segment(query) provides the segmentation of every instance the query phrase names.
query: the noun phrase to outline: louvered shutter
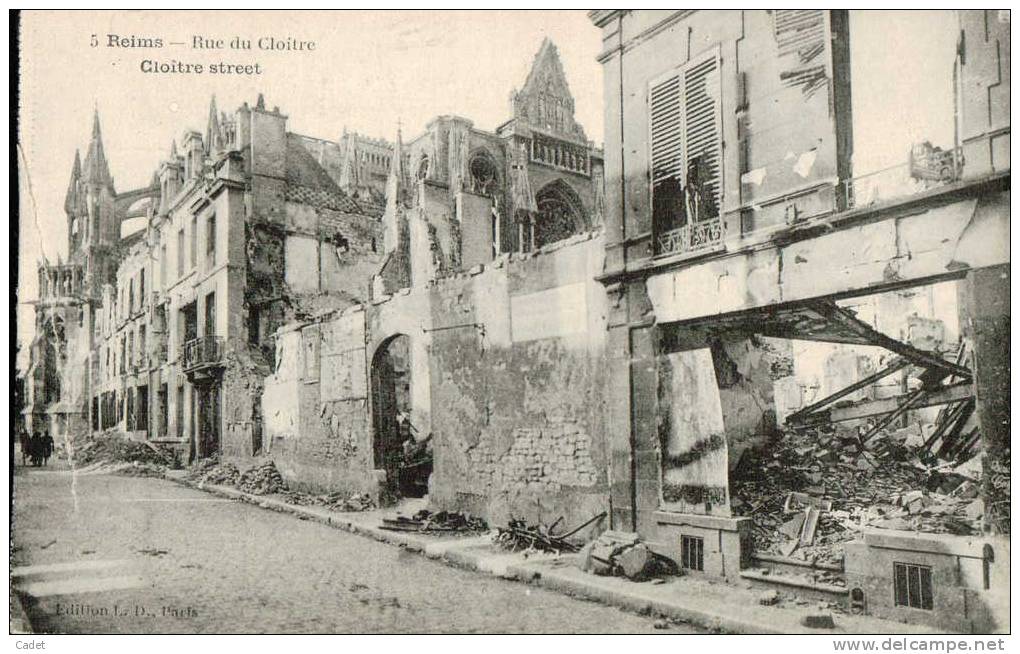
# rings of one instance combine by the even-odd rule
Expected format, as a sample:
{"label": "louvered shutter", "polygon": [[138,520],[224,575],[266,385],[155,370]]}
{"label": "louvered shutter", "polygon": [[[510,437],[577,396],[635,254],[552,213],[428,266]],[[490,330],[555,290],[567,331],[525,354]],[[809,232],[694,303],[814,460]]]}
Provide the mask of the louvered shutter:
{"label": "louvered shutter", "polygon": [[806,53],[814,50],[824,45],[825,27],[824,15],[822,10],[775,10],[774,17],[774,23],[775,37],[780,57],[793,53]]}
{"label": "louvered shutter", "polygon": [[650,88],[651,147],[652,177],[653,189],[665,180],[680,177],[682,168],[681,147],[682,134],[681,130],[680,79],[679,75],[673,75]]}
{"label": "louvered shutter", "polygon": [[[687,66],[683,72],[683,107],[684,163],[685,171],[684,186],[687,191],[688,217],[694,220],[705,220],[718,216],[721,199],[720,169],[721,165],[720,114],[720,86],[718,57],[714,55]],[[697,208],[692,207],[697,202]]]}

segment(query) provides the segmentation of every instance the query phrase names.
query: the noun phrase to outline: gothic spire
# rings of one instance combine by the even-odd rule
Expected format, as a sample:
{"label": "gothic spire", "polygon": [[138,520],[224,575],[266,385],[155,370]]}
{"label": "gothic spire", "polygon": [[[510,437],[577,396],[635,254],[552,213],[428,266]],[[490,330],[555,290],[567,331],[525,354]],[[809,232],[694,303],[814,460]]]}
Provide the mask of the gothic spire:
{"label": "gothic spire", "polygon": [[205,142],[205,147],[207,154],[215,153],[222,148],[221,130],[218,111],[217,110],[215,94],[211,97]]}
{"label": "gothic spire", "polygon": [[65,198],[64,208],[66,213],[71,214],[74,212],[77,205],[78,183],[81,178],[81,164],[80,151],[76,148],[75,156],[72,168],[68,189]]}
{"label": "gothic spire", "polygon": [[556,45],[549,38],[545,38],[535,57],[533,64],[522,89],[512,95],[514,118],[534,127],[568,137],[572,140],[587,140],[583,130],[575,120],[574,113],[575,105]]}
{"label": "gothic spire", "polygon": [[344,159],[342,166],[339,183],[340,187],[348,194],[353,194],[357,189],[360,184],[360,166],[358,160],[358,154],[355,144],[355,139],[346,136]]}
{"label": "gothic spire", "polygon": [[82,177],[86,183],[91,183],[112,186],[112,182],[102,140],[98,110],[96,107],[94,113],[91,139],[82,169]]}
{"label": "gothic spire", "polygon": [[406,220],[404,210],[410,206],[411,189],[404,163],[403,149],[401,129],[398,124],[397,136],[392,155],[390,170],[386,186],[386,205],[383,217],[384,229],[384,251],[391,252],[401,247],[402,223]]}

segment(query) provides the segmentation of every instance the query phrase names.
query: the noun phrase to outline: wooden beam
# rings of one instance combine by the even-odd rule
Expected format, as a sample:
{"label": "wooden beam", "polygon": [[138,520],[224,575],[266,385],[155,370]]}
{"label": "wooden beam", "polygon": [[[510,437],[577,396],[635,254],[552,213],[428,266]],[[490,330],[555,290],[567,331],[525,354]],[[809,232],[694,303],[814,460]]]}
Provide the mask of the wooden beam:
{"label": "wooden beam", "polygon": [[[833,408],[828,411],[827,422],[840,422],[887,414],[895,411],[914,394],[910,394],[869,401],[846,407]],[[916,409],[964,400],[973,397],[973,388],[971,383],[963,382],[929,392],[912,404],[911,409]]]}

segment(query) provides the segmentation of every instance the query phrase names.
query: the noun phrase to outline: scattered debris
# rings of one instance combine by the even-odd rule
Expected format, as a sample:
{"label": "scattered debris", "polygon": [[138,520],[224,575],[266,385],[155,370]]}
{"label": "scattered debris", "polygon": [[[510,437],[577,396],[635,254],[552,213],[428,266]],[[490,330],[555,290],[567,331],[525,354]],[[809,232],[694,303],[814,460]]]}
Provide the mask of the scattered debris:
{"label": "scattered debris", "polygon": [[488,526],[484,519],[464,513],[443,511],[433,513],[427,509],[423,509],[414,514],[411,518],[400,516],[394,519],[384,519],[381,528],[394,531],[435,532],[483,532],[488,530]]}
{"label": "scattered debris", "polygon": [[263,495],[276,493],[286,490],[286,486],[273,461],[268,461],[260,465],[249,469],[242,473],[238,479],[236,486],[241,491],[256,495]]}
{"label": "scattered debris", "polygon": [[139,477],[163,477],[165,466],[145,462],[133,461],[130,466],[121,468],[117,471],[120,475]]}
{"label": "scattered debris", "polygon": [[768,590],[759,595],[758,599],[759,605],[771,606],[777,604],[780,600],[780,596],[777,590]]}
{"label": "scattered debris", "polygon": [[175,459],[171,453],[160,449],[155,445],[146,441],[135,440],[120,433],[109,432],[98,436],[84,439],[77,438],[67,444],[68,458],[73,467],[83,467],[94,463],[107,462],[125,462],[143,464],[150,464],[154,466],[173,466]]}
{"label": "scattered debris", "polygon": [[833,617],[830,613],[821,613],[817,614],[809,614],[802,617],[801,624],[806,627],[817,629],[831,629],[835,628]]}
{"label": "scattered debris", "polygon": [[321,506],[331,511],[342,512],[361,512],[376,508],[376,504],[370,495],[366,493],[350,493],[338,492],[322,495],[317,495],[288,490],[281,493],[285,502],[299,506]]}
{"label": "scattered debris", "polygon": [[57,540],[51,540],[51,541],[45,544],[40,546],[40,549],[47,549],[53,545],[57,543]]}
{"label": "scattered debris", "polygon": [[670,625],[668,621],[664,619],[657,619],[653,624],[653,628],[657,630],[665,630],[670,628]]}
{"label": "scattered debris", "polygon": [[170,552],[167,550],[151,548],[147,548],[138,550],[138,553],[150,556],[156,557],[160,557],[165,555]]}
{"label": "scattered debris", "polygon": [[530,551],[534,550],[559,554],[565,552],[577,552],[581,547],[567,539],[606,516],[605,511],[593,517],[573,530],[561,535],[553,535],[553,531],[562,520],[558,519],[550,526],[536,525],[532,526],[527,524],[523,519],[510,519],[507,527],[498,529],[493,541],[504,548],[513,551]]}
{"label": "scattered debris", "polygon": [[925,465],[918,457],[918,447],[907,447],[908,434],[901,430],[880,430],[862,450],[858,429],[844,426],[822,425],[781,432],[774,441],[745,452],[731,478],[734,514],[752,518],[755,551],[785,555],[816,563],[840,564],[842,557],[842,543],[856,538],[865,527],[959,534],[980,533],[982,516],[974,502],[979,489],[977,482],[946,467]]}

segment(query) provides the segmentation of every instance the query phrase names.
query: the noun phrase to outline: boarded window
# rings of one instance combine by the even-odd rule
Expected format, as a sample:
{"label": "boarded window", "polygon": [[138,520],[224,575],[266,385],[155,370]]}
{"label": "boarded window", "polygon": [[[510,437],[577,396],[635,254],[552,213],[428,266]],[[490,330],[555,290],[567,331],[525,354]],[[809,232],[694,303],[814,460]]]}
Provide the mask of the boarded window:
{"label": "boarded window", "polygon": [[653,220],[659,232],[718,217],[721,203],[721,121],[719,59],[717,52],[711,52],[690,62],[677,71],[657,80],[651,87],[649,94],[651,169]]}
{"label": "boarded window", "polygon": [[894,583],[895,605],[928,610],[933,610],[933,595],[931,567],[904,563],[894,563]]}
{"label": "boarded window", "polygon": [[704,571],[703,548],[703,538],[694,536],[681,535],[681,564],[684,569],[700,571]]}

